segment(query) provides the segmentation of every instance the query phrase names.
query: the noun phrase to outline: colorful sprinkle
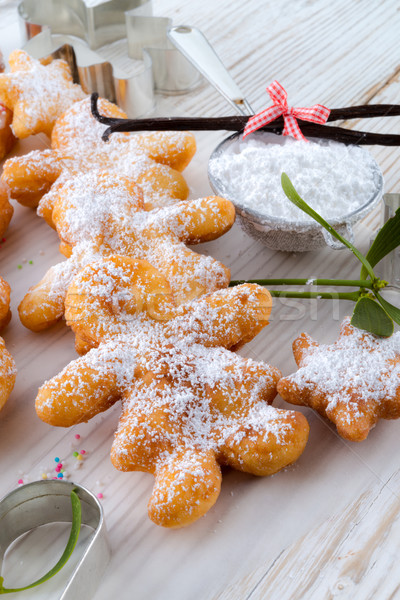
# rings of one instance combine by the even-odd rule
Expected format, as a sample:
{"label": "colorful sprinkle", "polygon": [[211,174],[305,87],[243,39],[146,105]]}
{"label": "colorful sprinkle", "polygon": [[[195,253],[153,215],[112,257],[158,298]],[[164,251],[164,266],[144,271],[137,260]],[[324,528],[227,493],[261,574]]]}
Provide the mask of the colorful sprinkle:
{"label": "colorful sprinkle", "polygon": [[31,259],[30,261],[29,259],[28,264],[33,265],[33,261]]}
{"label": "colorful sprinkle", "polygon": [[41,477],[43,478],[41,479],[47,479],[48,478],[46,473],[42,473]]}
{"label": "colorful sprinkle", "polygon": [[22,485],[23,483],[23,479],[19,479],[18,482],[19,485]]}
{"label": "colorful sprinkle", "polygon": [[20,263],[17,267],[18,269],[22,269],[22,265]]}
{"label": "colorful sprinkle", "polygon": [[85,450],[81,450],[80,453],[82,455],[86,454],[86,451]]}
{"label": "colorful sprinkle", "polygon": [[75,439],[79,440],[81,437],[79,434],[76,434],[75,437]]}
{"label": "colorful sprinkle", "polygon": [[76,450],[75,452],[74,450],[73,455],[75,458],[78,457],[79,454]]}
{"label": "colorful sprinkle", "polygon": [[59,457],[55,457],[54,461],[57,463],[60,462],[60,458]]}
{"label": "colorful sprinkle", "polygon": [[58,473],[57,478],[58,478],[62,479],[63,477],[63,473],[59,472],[61,473]]}
{"label": "colorful sprinkle", "polygon": [[80,454],[78,454],[76,458],[78,459],[76,460],[83,460],[83,456]]}
{"label": "colorful sprinkle", "polygon": [[98,493],[97,495],[98,499],[103,499],[104,497],[102,493]]}

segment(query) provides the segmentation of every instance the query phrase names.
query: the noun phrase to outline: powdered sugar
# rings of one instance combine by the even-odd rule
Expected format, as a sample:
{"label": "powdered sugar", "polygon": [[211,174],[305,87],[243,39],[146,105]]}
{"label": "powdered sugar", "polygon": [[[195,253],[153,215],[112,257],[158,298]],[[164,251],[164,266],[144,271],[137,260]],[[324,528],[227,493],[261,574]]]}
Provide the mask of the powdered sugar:
{"label": "powdered sugar", "polygon": [[[109,328],[101,344],[76,362],[82,375],[82,385],[86,387],[85,372],[113,373],[118,394],[123,397],[124,413],[129,413],[129,430],[137,429],[137,442],[142,448],[147,439],[150,447],[157,441],[168,450],[159,454],[158,460],[162,463],[170,456],[172,447],[177,446],[204,451],[220,452],[226,443],[239,445],[244,438],[249,442],[261,439],[267,442],[272,435],[276,445],[284,445],[293,432],[292,421],[294,413],[274,409],[267,404],[274,396],[279,373],[277,369],[240,357],[219,346],[238,341],[242,335],[237,320],[245,301],[248,321],[257,323],[260,308],[247,285],[217,293],[216,298],[221,295],[221,304],[215,299],[212,304],[206,297],[187,306],[178,308],[174,319],[166,321],[155,321],[143,313],[121,320]],[[98,312],[98,304],[108,298],[117,277],[124,274],[106,260],[102,269],[96,272],[90,286],[85,285],[83,272],[75,281],[78,291],[90,294],[87,319]],[[68,400],[64,387],[69,385],[72,362],[51,385],[56,393],[46,402],[50,407],[60,394]],[[135,443],[132,435],[126,439],[126,419],[116,436],[115,452],[126,453],[125,444]],[[158,427],[152,416],[155,412],[164,414],[162,423]],[[75,399],[79,392],[79,379],[68,394]],[[143,427],[150,427],[151,438],[144,436]],[[86,314],[81,314],[84,332]]]}
{"label": "powdered sugar", "polygon": [[288,379],[297,385],[310,389],[316,388],[324,391],[328,398],[327,412],[333,408],[338,402],[352,404],[355,409],[355,402],[360,400],[366,402],[373,401],[379,403],[394,400],[400,393],[400,331],[387,338],[381,338],[350,326],[348,318],[341,328],[347,335],[341,335],[338,341],[331,345],[311,346],[303,358],[300,369]]}
{"label": "powdered sugar", "polygon": [[16,103],[8,107],[13,110],[18,121],[14,120],[12,126],[17,136],[25,137],[28,135],[42,131],[49,134],[56,119],[73,103],[87,96],[79,85],[73,84],[71,76],[66,62],[61,60],[55,60],[45,67],[23,51],[16,51],[10,55],[10,63],[12,67],[12,73],[0,75],[0,97],[2,97],[3,84],[5,88],[4,96],[14,98]]}
{"label": "powdered sugar", "polygon": [[[170,168],[167,164],[160,164],[167,161],[166,154],[173,161],[187,152],[188,132],[158,132],[154,134],[136,134],[119,133],[113,134],[107,144],[100,139],[107,127],[92,117],[89,98],[71,107],[56,124],[52,137],[52,147],[59,152],[54,157],[61,161],[62,168],[74,172],[84,172],[94,168],[105,168],[117,170],[119,175],[126,175],[138,180],[144,193],[145,201],[159,207],[171,203],[175,185],[179,188],[181,176]],[[97,106],[102,115],[114,117],[124,117],[125,115],[119,108],[100,98]],[[160,149],[159,163],[152,158],[152,148],[158,145],[159,149],[166,148],[164,154]]]}
{"label": "powdered sugar", "polygon": [[[276,368],[235,355],[226,349],[252,337],[268,322],[261,317],[268,316],[268,293],[258,286],[249,284],[223,290],[176,308],[172,305],[164,319],[155,320],[143,306],[149,300],[145,293],[139,310],[133,311],[129,296],[140,277],[140,263],[115,256],[88,267],[79,273],[69,291],[67,301],[73,293],[71,310],[67,310],[67,318],[78,313],[78,319],[70,325],[82,340],[94,340],[99,346],[66,367],[63,372],[44,385],[39,392],[36,405],[39,416],[51,423],[65,426],[88,419],[122,397],[123,411],[112,449],[112,462],[120,470],[141,470],[154,473],[156,481],[149,508],[151,518],[160,524],[184,524],[204,514],[218,494],[221,475],[218,464],[229,464],[239,469],[260,475],[272,474],[293,461],[301,454],[308,436],[308,427],[304,417],[295,412],[272,408],[269,404],[273,399],[280,374]],[[109,300],[116,297],[118,306],[117,312]],[[129,264],[131,275],[126,281]]]}
{"label": "powdered sugar", "polygon": [[[161,411],[169,421],[170,427],[153,429],[150,447],[158,436],[160,442],[167,440],[173,446],[183,446],[204,451],[211,450],[218,451],[231,437],[231,443],[240,443],[245,436],[255,440],[259,435],[266,436],[273,434],[277,444],[282,443],[286,426],[290,430],[290,418],[283,428],[279,412],[261,400],[263,391],[274,385],[274,379],[265,367],[264,376],[258,377],[257,365],[220,348],[207,349],[198,344],[189,345],[181,339],[166,339],[162,336],[155,338],[152,344],[139,343],[139,356],[145,355],[146,368],[152,375],[150,383],[146,385],[145,392],[139,395],[135,389],[127,395],[124,401],[124,411],[129,412],[129,427],[140,431],[143,418],[151,419],[154,413]],[[239,391],[245,380],[254,380],[248,394],[241,398]],[[133,437],[126,441],[125,434],[120,437],[117,432],[117,446],[123,451],[124,443],[135,443]],[[216,394],[222,396],[220,409],[213,405],[213,398]],[[160,381],[170,380],[168,384],[160,385]],[[159,459],[162,463],[165,458],[161,453]],[[221,408],[226,401],[227,408]],[[238,418],[241,412],[244,417]],[[247,424],[244,430],[243,421]]]}
{"label": "powdered sugar", "polygon": [[[94,170],[73,178],[65,177],[50,194],[55,204],[53,218],[62,241],[74,247],[73,254],[69,260],[70,266],[63,266],[55,272],[50,295],[65,295],[66,287],[79,268],[92,261],[114,253],[146,260],[164,274],[170,284],[178,302],[182,302],[194,296],[226,286],[228,282],[228,273],[223,265],[211,257],[197,254],[188,249],[181,240],[189,239],[193,230],[193,217],[198,224],[206,223],[211,231],[224,230],[227,226],[216,202],[211,198],[192,201],[148,211],[144,210],[141,190],[129,179],[117,178],[113,171]],[[41,215],[49,204],[48,195],[42,198],[38,211]]]}
{"label": "powdered sugar", "polygon": [[366,204],[376,192],[376,182],[374,178],[376,164],[366,150],[356,146],[349,146],[331,141],[321,142],[306,142],[266,133],[249,138],[246,142],[237,141],[220,154],[210,160],[209,169],[211,176],[222,183],[227,192],[227,196],[239,205],[265,215],[291,221],[308,221],[312,219],[291,203],[286,197],[282,189],[280,180],[282,172],[286,172],[301,197],[326,219],[340,219]]}

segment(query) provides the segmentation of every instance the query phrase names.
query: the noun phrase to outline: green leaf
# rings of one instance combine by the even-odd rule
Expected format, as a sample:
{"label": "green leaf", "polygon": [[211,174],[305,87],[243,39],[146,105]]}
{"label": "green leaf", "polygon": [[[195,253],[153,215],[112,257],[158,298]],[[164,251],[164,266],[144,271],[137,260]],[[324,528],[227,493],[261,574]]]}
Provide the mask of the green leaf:
{"label": "green leaf", "polygon": [[0,576],[0,594],[5,594],[23,591],[37,586],[48,580],[61,570],[63,566],[67,563],[76,545],[79,536],[81,525],[81,502],[75,490],[71,490],[72,522],[70,534],[66,547],[60,559],[49,572],[33,583],[27,586],[20,588],[10,589],[3,587],[4,578]]}
{"label": "green leaf", "polygon": [[[393,217],[388,220],[379,231],[375,239],[366,256],[367,259],[371,265],[373,267],[389,253],[400,245],[400,207]],[[361,274],[360,278],[364,279],[367,274],[364,264],[361,270]]]}
{"label": "green leaf", "polygon": [[394,328],[392,319],[382,307],[376,301],[369,297],[365,296],[357,301],[351,320],[351,324],[356,327],[383,337],[388,337],[392,335]]}
{"label": "green leaf", "polygon": [[284,192],[290,201],[304,212],[310,216],[330,233],[335,238],[349,248],[362,264],[367,272],[374,281],[375,276],[372,267],[368,261],[349,241],[344,238],[328,223],[302,199],[296,191],[287,174],[283,172],[281,176],[281,184]]}
{"label": "green leaf", "polygon": [[375,295],[382,306],[386,312],[396,323],[400,325],[400,309],[390,303],[382,297],[379,293],[375,292]]}

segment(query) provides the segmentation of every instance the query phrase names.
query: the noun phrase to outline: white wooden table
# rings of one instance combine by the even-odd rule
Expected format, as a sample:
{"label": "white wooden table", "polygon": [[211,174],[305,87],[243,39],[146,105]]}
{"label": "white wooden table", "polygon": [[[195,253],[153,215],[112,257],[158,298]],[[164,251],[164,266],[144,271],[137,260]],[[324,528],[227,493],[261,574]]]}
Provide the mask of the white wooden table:
{"label": "white wooden table", "polygon": [[[120,410],[119,406],[72,430],[54,429],[38,420],[33,407],[38,386],[75,357],[72,333],[62,324],[39,335],[25,330],[19,322],[16,307],[29,286],[38,281],[47,268],[60,260],[56,235],[34,212],[16,205],[15,214],[0,251],[0,272],[12,286],[13,320],[3,335],[19,369],[16,386],[0,417],[1,496],[16,487],[18,479],[33,481],[54,468],[54,457],[61,457],[72,479],[105,496],[103,502],[113,556],[96,595],[96,600],[112,598],[143,600],[279,600],[349,598],[355,600],[400,598],[400,574],[397,564],[400,542],[399,422],[380,422],[363,444],[350,444],[339,438],[332,427],[308,409],[303,409],[312,427],[308,446],[297,464],[270,478],[256,478],[232,471],[225,471],[220,499],[205,517],[189,528],[172,532],[155,526],[147,517],[146,506],[153,482],[149,474],[117,472],[110,463],[109,452]],[[155,15],[172,17],[175,24],[190,24],[202,29],[256,110],[270,103],[264,89],[275,77],[287,88],[290,104],[306,106],[319,102],[333,108],[368,102],[400,102],[400,13],[397,0],[250,0],[243,2],[228,0],[154,0]],[[226,236],[201,248],[231,267],[233,278],[304,276],[356,277],[359,266],[347,251],[324,250],[297,256],[271,252],[235,226]],[[348,304],[333,305],[328,301],[285,300],[275,304],[271,323],[242,353],[277,365],[286,375],[295,369],[290,343],[297,333],[305,330],[324,343],[336,338],[340,320],[350,309]],[[45,572],[65,542],[67,529],[54,526],[51,532],[33,534],[6,560],[8,586],[28,583],[37,573],[38,563]],[[158,115],[216,116],[233,113],[228,104],[206,83],[199,90],[183,96],[158,98]],[[210,193],[206,172],[208,156],[224,132],[197,134],[198,152],[186,172],[193,199]],[[400,149],[377,147],[370,149],[384,171],[386,191],[400,191]],[[20,44],[14,6],[4,3],[0,3],[0,46],[5,54]],[[365,251],[381,219],[378,209],[356,229],[356,244]],[[58,597],[65,577],[64,573],[41,588],[14,597],[42,599]],[[348,123],[348,127],[399,133],[399,118]],[[17,145],[16,153],[47,146],[40,136]],[[78,470],[71,452],[85,448],[87,456]],[[74,445],[76,432],[82,436],[79,445]],[[275,405],[288,406],[278,398]]]}

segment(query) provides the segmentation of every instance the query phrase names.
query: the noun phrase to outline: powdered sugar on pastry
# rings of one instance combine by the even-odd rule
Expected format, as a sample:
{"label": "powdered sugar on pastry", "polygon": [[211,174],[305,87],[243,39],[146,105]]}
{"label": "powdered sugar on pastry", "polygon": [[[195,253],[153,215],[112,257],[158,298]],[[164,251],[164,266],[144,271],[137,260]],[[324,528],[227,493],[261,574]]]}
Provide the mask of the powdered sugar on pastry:
{"label": "powdered sugar on pastry", "polygon": [[[175,201],[187,198],[189,191],[186,183],[179,171],[185,168],[195,153],[196,146],[194,136],[187,132],[157,132],[146,134],[114,134],[108,144],[102,141],[101,136],[106,127],[92,117],[90,106],[90,97],[72,105],[57,121],[53,129],[51,139],[52,150],[48,151],[31,153],[23,157],[17,157],[5,163],[2,179],[10,188],[11,197],[28,206],[35,207],[43,193],[48,192],[62,172],[72,175],[96,168],[105,168],[134,177],[144,190],[146,208],[150,209],[159,206],[170,204]],[[107,117],[122,117],[127,116],[117,106],[103,99],[99,99],[99,111]]]}
{"label": "powdered sugar on pastry", "polygon": [[68,64],[62,60],[54,60],[46,67],[22,50],[14,50],[9,57],[9,62],[12,73],[0,74],[0,100],[10,109],[14,112],[12,127],[16,136],[22,138],[42,132],[49,135],[57,118],[71,105],[86,96],[81,87],[73,83]]}
{"label": "powdered sugar on pastry", "polygon": [[[154,268],[146,262],[115,256],[87,266],[74,280],[67,295],[67,319],[76,334],[99,345],[84,356],[68,365],[65,370],[41,387],[36,402],[37,413],[46,422],[64,426],[88,419],[121,398],[123,403],[123,412],[112,450],[112,460],[117,469],[149,471],[155,475],[155,485],[149,506],[149,515],[157,524],[173,527],[185,525],[200,517],[218,498],[221,478],[220,464],[228,464],[238,469],[260,475],[271,474],[292,462],[301,454],[308,436],[308,425],[302,414],[270,407],[280,373],[275,368],[240,357],[227,350],[251,338],[266,325],[271,306],[270,294],[261,287],[249,284],[219,291],[176,308],[168,284]],[[155,291],[164,303],[158,304],[157,318],[150,310]]]}
{"label": "powdered sugar on pastry", "polygon": [[[119,254],[139,259],[145,259],[158,268],[168,280],[178,303],[185,302],[197,296],[226,286],[229,281],[229,271],[222,264],[211,257],[194,253],[186,247],[184,242],[193,243],[215,239],[230,228],[234,220],[234,208],[230,202],[218,197],[211,197],[182,203],[146,212],[141,190],[130,177],[116,176],[115,171],[93,170],[72,178],[63,176],[52,191],[51,212],[45,196],[40,203],[39,212],[54,224],[62,242],[61,249],[69,258],[69,265],[53,268],[38,285],[31,289],[20,305],[20,316],[23,324],[34,330],[45,328],[43,305],[48,307],[47,321],[51,324],[62,315],[62,300],[65,296],[66,288],[79,269],[96,259],[113,254]],[[52,302],[57,297],[57,303]]]}
{"label": "powdered sugar on pastry", "polygon": [[295,373],[279,382],[279,391],[284,399],[295,403],[309,405],[325,415],[337,425],[339,433],[348,439],[359,441],[367,436],[369,430],[379,418],[400,418],[400,331],[388,338],[382,338],[358,329],[350,325],[348,317],[343,323],[338,341],[330,345],[319,345],[304,333],[294,343],[294,354],[300,369]]}

